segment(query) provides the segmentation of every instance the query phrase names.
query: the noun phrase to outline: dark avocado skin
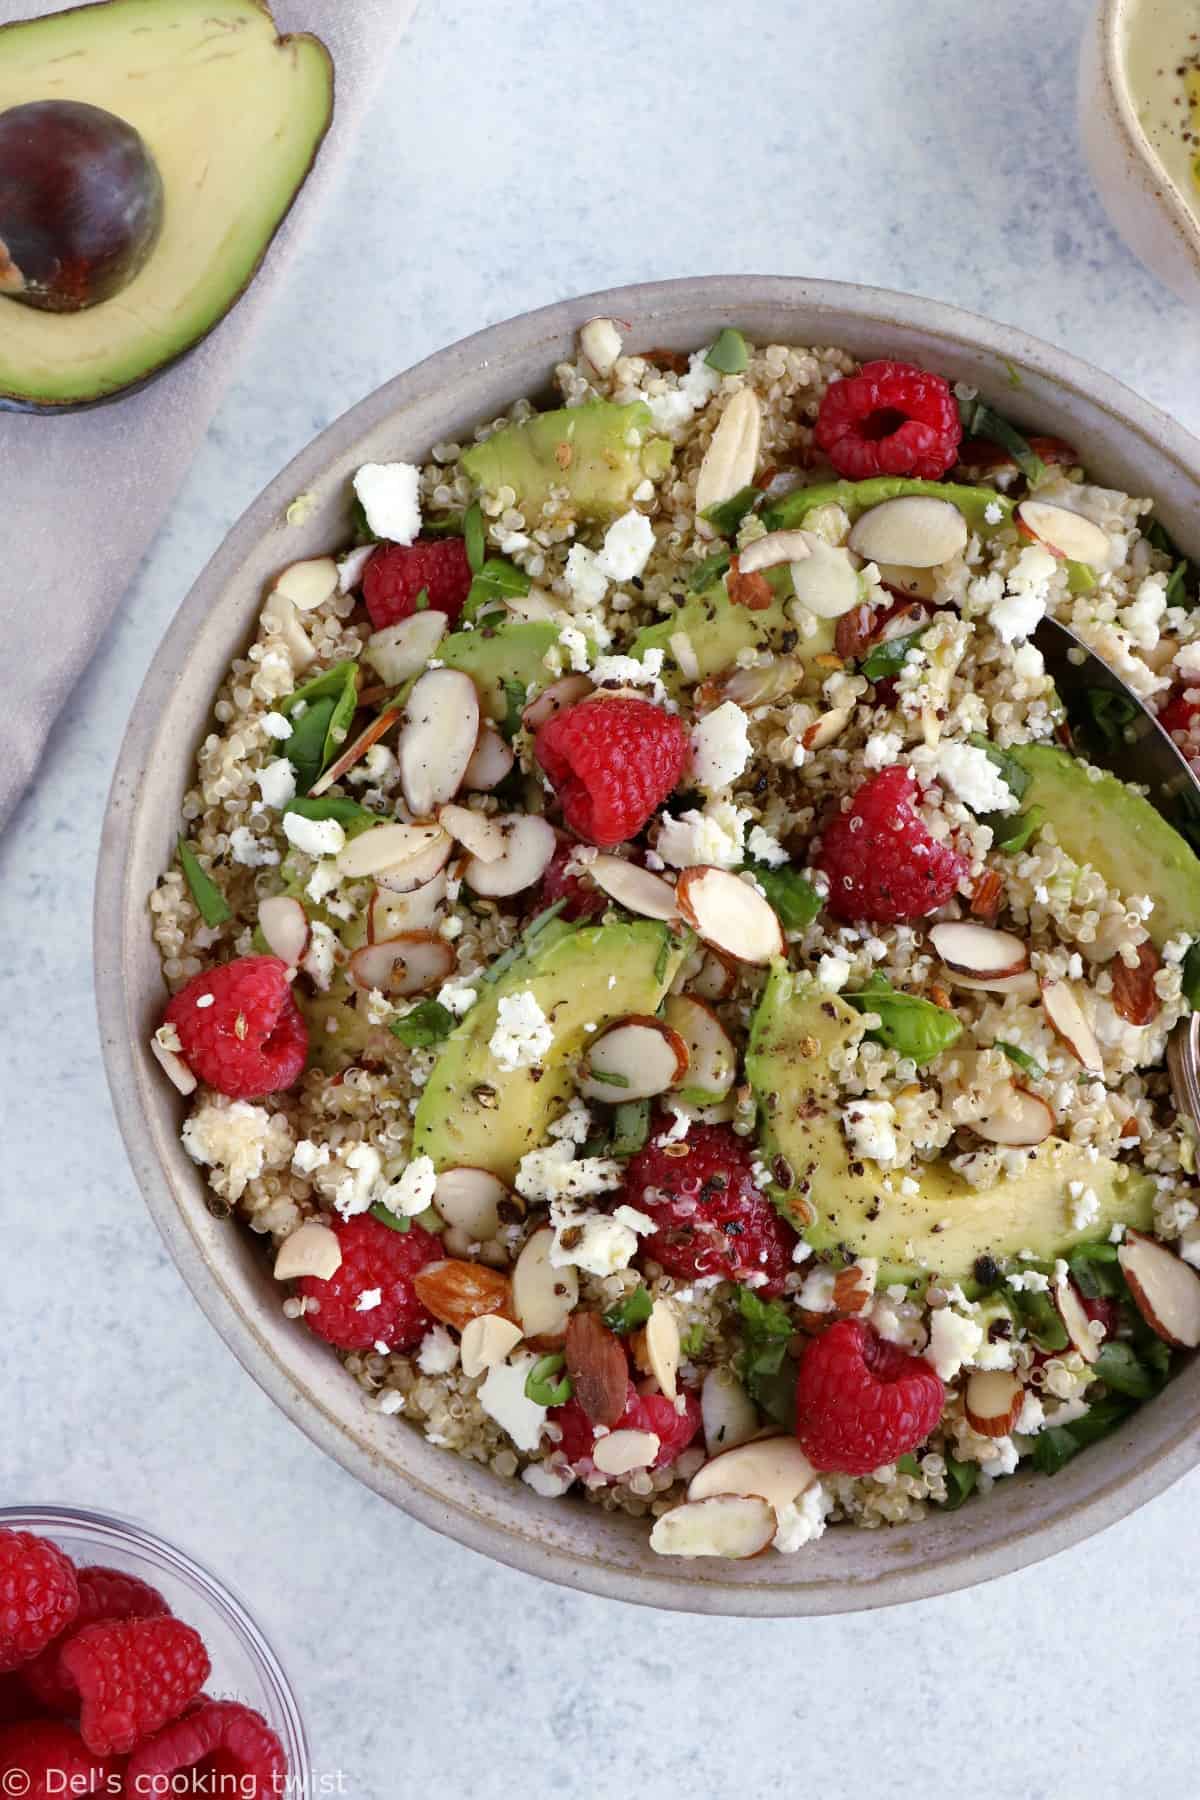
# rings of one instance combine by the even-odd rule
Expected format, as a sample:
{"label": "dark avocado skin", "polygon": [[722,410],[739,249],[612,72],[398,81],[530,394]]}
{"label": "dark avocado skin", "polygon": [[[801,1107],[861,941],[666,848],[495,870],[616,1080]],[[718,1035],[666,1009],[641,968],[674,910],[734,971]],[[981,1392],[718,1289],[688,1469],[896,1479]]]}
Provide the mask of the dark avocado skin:
{"label": "dark avocado skin", "polygon": [[[247,276],[230,295],[228,302],[194,338],[170,351],[135,380],[103,394],[74,396],[52,401],[34,401],[21,394],[0,388],[0,412],[48,418],[88,411],[120,401],[146,389],[184,359],[228,317],[252,285],[278,233],[307,182],[336,113],[336,73],[333,58],[324,43],[312,33],[279,34],[277,41],[281,49],[301,42],[318,49],[328,70],[329,102],[326,115],[307,162],[282,213],[265,239]],[[57,21],[69,16],[92,15],[105,11],[112,0],[99,0],[94,4],[71,7],[51,16]],[[36,16],[0,26],[0,47],[6,32],[39,22]],[[256,10],[274,23],[269,0],[249,0]],[[0,296],[0,330],[3,324],[4,306],[10,303],[7,296]]]}

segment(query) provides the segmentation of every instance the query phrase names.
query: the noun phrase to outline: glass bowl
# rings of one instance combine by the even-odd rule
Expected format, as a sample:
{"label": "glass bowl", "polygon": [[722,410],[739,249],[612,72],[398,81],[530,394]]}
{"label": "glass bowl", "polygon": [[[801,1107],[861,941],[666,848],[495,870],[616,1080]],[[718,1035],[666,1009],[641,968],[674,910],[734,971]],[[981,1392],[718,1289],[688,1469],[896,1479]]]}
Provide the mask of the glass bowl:
{"label": "glass bowl", "polygon": [[309,1748],[295,1693],[277,1655],[237,1595],[185,1552],[135,1522],[104,1513],[70,1507],[33,1505],[0,1508],[0,1526],[39,1533],[51,1539],[79,1565],[100,1565],[115,1568],[146,1581],[161,1593],[172,1613],[195,1628],[203,1638],[213,1666],[204,1690],[215,1698],[237,1698],[258,1711],[279,1736],[288,1760],[288,1794],[308,1800],[311,1773]]}

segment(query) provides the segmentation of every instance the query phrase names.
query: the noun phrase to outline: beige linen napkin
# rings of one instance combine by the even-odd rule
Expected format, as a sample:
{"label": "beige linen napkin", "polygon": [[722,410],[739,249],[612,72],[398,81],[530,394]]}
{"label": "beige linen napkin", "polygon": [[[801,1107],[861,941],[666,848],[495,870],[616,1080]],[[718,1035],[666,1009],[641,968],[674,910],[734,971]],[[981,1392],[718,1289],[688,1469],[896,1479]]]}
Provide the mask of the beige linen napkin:
{"label": "beige linen napkin", "polygon": [[[417,0],[275,0],[272,10],[280,31],[310,30],[325,41],[335,60],[336,102],[332,126],[308,181],[245,298],[199,349],[143,392],[87,412],[55,418],[0,413],[0,661],[5,677],[5,704],[0,714],[0,825],[4,822],[37,764],[53,721],[97,646],[179,487],[248,339],[287,272],[356,138],[359,121],[388,65],[388,52],[412,15]],[[0,24],[61,8],[38,0],[0,0]],[[71,607],[35,605],[22,571],[33,571],[44,595],[71,593]],[[151,485],[144,479],[148,454],[156,472]]]}

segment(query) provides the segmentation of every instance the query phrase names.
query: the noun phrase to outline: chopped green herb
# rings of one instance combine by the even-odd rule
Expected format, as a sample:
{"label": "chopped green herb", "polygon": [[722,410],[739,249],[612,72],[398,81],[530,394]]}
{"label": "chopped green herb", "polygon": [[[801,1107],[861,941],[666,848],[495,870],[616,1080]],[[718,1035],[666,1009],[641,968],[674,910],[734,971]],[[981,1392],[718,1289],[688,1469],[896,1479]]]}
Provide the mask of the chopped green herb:
{"label": "chopped green herb", "polygon": [[1045,818],[1045,809],[1039,805],[1035,805],[1025,812],[1015,814],[985,813],[979,815],[980,823],[989,826],[993,833],[993,848],[1008,854],[1016,854],[1025,849],[1033,836],[1040,828]]}
{"label": "chopped green herb", "polygon": [[899,1473],[914,1477],[920,1477],[921,1469],[916,1457],[911,1453],[906,1453],[897,1460],[896,1467]]}
{"label": "chopped green herb", "polygon": [[732,539],[747,515],[757,510],[765,498],[764,492],[751,484],[740,490],[729,499],[703,510],[702,517],[711,524],[720,536]]}
{"label": "chopped green herb", "polygon": [[787,1351],[794,1331],[791,1315],[779,1301],[764,1302],[749,1288],[740,1285],[737,1291],[742,1323],[743,1346],[735,1361],[739,1378],[758,1407],[776,1423],[788,1429],[794,1429],[797,1364]]}
{"label": "chopped green herb", "polygon": [[1058,1473],[1079,1451],[1109,1434],[1125,1421],[1135,1409],[1135,1404],[1126,1397],[1094,1401],[1086,1414],[1064,1427],[1048,1427],[1038,1434],[1034,1445],[1033,1464],[1041,1473],[1051,1475]]}
{"label": "chopped green herb", "polygon": [[1141,1401],[1149,1398],[1161,1390],[1166,1371],[1143,1359],[1131,1344],[1114,1340],[1102,1344],[1092,1371],[1110,1390]]}
{"label": "chopped green herb", "polygon": [[191,847],[181,835],[178,841],[178,854],[185,880],[205,925],[211,928],[219,926],[232,918],[231,910],[217,886],[203,868]]}
{"label": "chopped green herb", "polygon": [[382,1202],[376,1202],[369,1207],[369,1215],[390,1230],[400,1233],[406,1233],[410,1230],[411,1220],[407,1216],[396,1214]]}
{"label": "chopped green herb", "polygon": [[298,791],[306,794],[344,742],[358,704],[357,663],[347,659],[321,673],[279,703],[279,710],[294,723],[292,731],[284,746],[284,754],[295,770]]}
{"label": "chopped green herb", "polygon": [[500,729],[507,742],[511,742],[521,727],[528,689],[523,681],[515,678],[505,678],[503,684],[506,703],[506,714],[500,725]]}
{"label": "chopped green herb", "polygon": [[561,1405],[571,1398],[573,1387],[570,1378],[566,1376],[556,1382],[552,1380],[565,1366],[565,1357],[561,1354],[551,1354],[539,1358],[531,1368],[525,1382],[525,1396],[537,1404],[547,1407]]}
{"label": "chopped green herb", "polygon": [[449,1036],[455,1025],[455,1016],[436,999],[429,998],[421,1001],[406,1014],[390,1022],[388,1028],[392,1035],[409,1048],[428,1048]]}
{"label": "chopped green herb", "polygon": [[1092,592],[1097,585],[1097,579],[1094,571],[1088,564],[1075,560],[1068,559],[1067,563],[1068,591],[1073,595],[1081,596]]}
{"label": "chopped green herb", "polygon": [[1173,561],[1180,560],[1181,553],[1174,539],[1159,520],[1155,519],[1143,528],[1143,535],[1152,546]]}
{"label": "chopped green herb", "polygon": [[957,1510],[973,1493],[978,1482],[979,1465],[973,1462],[961,1461],[948,1452],[946,1456],[947,1497],[942,1503],[943,1509],[948,1511]]}
{"label": "chopped green herb", "polygon": [[847,1002],[861,1012],[876,1014],[882,1019],[880,1026],[869,1030],[867,1036],[896,1050],[903,1057],[910,1058],[920,1067],[931,1061],[956,1041],[962,1030],[962,1025],[952,1012],[924,999],[897,991],[881,975],[874,975],[862,991],[842,995]]}
{"label": "chopped green herb", "polygon": [[421,612],[429,609],[430,603],[428,589],[422,586],[417,595],[414,604],[414,612]]}
{"label": "chopped green herb", "polygon": [[591,1079],[605,1085],[625,1089],[630,1086],[629,1077],[616,1072],[600,1070],[590,1066],[588,1072]]}
{"label": "chopped green herb", "polygon": [[696,1323],[681,1337],[681,1350],[686,1357],[693,1360],[700,1355],[703,1350],[706,1339],[706,1330],[702,1324]]}
{"label": "chopped green herb", "polygon": [[965,435],[984,438],[998,445],[1009,453],[1031,487],[1037,486],[1045,478],[1045,465],[1032,449],[1024,435],[977,396],[969,402],[959,401],[959,410]]}
{"label": "chopped green herb", "polygon": [[369,524],[365,509],[356,494],[350,505],[350,521],[356,541],[362,543],[379,541]]}
{"label": "chopped green herb", "polygon": [[917,646],[930,626],[924,625],[913,632],[886,640],[874,646],[859,666],[859,673],[872,682],[895,676],[902,670],[909,652]]}
{"label": "chopped green herb", "polygon": [[1017,1313],[1028,1334],[1042,1350],[1053,1353],[1066,1349],[1070,1342],[1066,1327],[1048,1291],[1016,1290],[1010,1288],[1005,1297]]}
{"label": "chopped green herb", "polygon": [[734,375],[742,372],[748,367],[749,353],[746,341],[741,332],[734,328],[724,328],[719,334],[704,359],[707,365],[723,375]]}
{"label": "chopped green herb", "polygon": [[1118,1257],[1118,1245],[1106,1241],[1079,1246],[1070,1252],[1067,1260],[1072,1279],[1085,1298],[1124,1298],[1127,1290]]}
{"label": "chopped green herb", "polygon": [[491,985],[516,962],[518,958],[532,949],[535,941],[548,925],[562,913],[567,904],[567,896],[563,896],[536,915],[525,928],[516,943],[511,946],[479,975],[478,980]]}
{"label": "chopped green herb", "polygon": [[1186,584],[1189,566],[1187,559],[1181,559],[1174,567],[1168,579],[1165,592],[1168,607],[1188,606],[1188,599]]}
{"label": "chopped green herb", "polygon": [[694,568],[688,579],[687,586],[689,593],[702,593],[714,585],[730,566],[733,554],[727,549],[722,549],[707,557]]}
{"label": "chopped green herb", "polygon": [[1016,758],[993,743],[984,734],[972,733],[967,740],[972,746],[983,751],[1007,785],[1015,800],[1020,801],[1030,785],[1031,777]]}
{"label": "chopped green herb", "polygon": [[476,500],[467,510],[463,523],[463,533],[468,561],[472,575],[479,575],[485,564],[485,538],[481,506]]}
{"label": "chopped green herb", "polygon": [[650,1317],[653,1303],[648,1289],[640,1284],[633,1292],[625,1296],[619,1303],[604,1314],[605,1323],[619,1335],[624,1335],[646,1323]]}
{"label": "chopped green herb", "polygon": [[996,1040],[994,1047],[1002,1052],[1012,1063],[1034,1079],[1045,1079],[1046,1071],[1031,1055],[1018,1046],[1002,1040]]}
{"label": "chopped green herb", "polygon": [[1085,691],[1083,698],[1087,723],[1094,727],[1105,749],[1111,751],[1123,744],[1125,729],[1140,716],[1140,710],[1135,701],[1127,695],[1101,688],[1090,688]]}
{"label": "chopped green herb", "polygon": [[335,820],[342,825],[348,836],[353,836],[381,822],[380,816],[351,799],[329,794],[316,798],[296,797],[283,808],[284,814],[293,814],[315,821]]}
{"label": "chopped green herb", "polygon": [[648,1140],[651,1111],[650,1101],[645,1099],[620,1103],[613,1111],[611,1136],[607,1153],[617,1158],[630,1157],[642,1149]]}
{"label": "chopped green herb", "polygon": [[771,868],[764,864],[751,862],[742,865],[743,872],[750,872],[786,930],[799,931],[805,929],[821,911],[822,901],[814,886],[802,875],[790,867]]}
{"label": "chopped green herb", "polygon": [[528,594],[531,586],[530,578],[516,565],[506,558],[493,557],[485,559],[474,575],[462,613],[462,620],[472,622],[484,607],[504,602],[507,598],[520,598]]}

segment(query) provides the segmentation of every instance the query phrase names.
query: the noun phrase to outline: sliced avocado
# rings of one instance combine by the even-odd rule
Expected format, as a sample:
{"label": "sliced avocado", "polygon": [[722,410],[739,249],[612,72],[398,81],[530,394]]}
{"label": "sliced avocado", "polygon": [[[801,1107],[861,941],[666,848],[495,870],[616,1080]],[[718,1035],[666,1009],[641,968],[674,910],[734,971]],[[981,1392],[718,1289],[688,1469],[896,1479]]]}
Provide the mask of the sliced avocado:
{"label": "sliced avocado", "polygon": [[[668,991],[688,947],[663,925],[645,920],[576,929],[557,920],[543,929],[531,951],[514,962],[494,985],[480,984],[478,1000],[443,1045],[421,1097],[414,1123],[413,1155],[430,1155],[439,1168],[477,1165],[511,1182],[521,1157],[544,1144],[548,1127],[574,1090],[576,1061],[594,1034],[591,1030],[630,1013],[654,1014]],[[545,1066],[503,1071],[489,1049],[503,998],[531,992],[555,1033]]]}
{"label": "sliced avocado", "polygon": [[[436,654],[445,665],[469,674],[478,687],[481,708],[488,717],[502,722],[509,714],[511,698],[517,706],[524,703],[524,692],[535,682],[544,687],[553,677],[545,666],[544,657],[559,639],[560,625],[554,621],[513,621],[456,632],[443,639]],[[517,699],[515,689],[523,690]]]}
{"label": "sliced avocado", "polygon": [[78,312],[46,312],[0,293],[0,405],[58,409],[104,400],[164,369],[214,327],[244,291],[310,168],[333,114],[333,68],[322,42],[308,35],[279,37],[264,0],[104,0],[0,27],[0,113],[33,100],[70,100],[99,108],[136,128],[156,165],[165,191],[161,233],[143,265],[120,292]]}
{"label": "sliced avocado", "polygon": [[1155,906],[1146,924],[1152,941],[1159,950],[1170,937],[1200,935],[1200,860],[1182,836],[1162,816],[1150,802],[1112,774],[1097,771],[1082,760],[1051,744],[1016,745],[1007,752],[1031,778],[1021,801],[1023,811],[1041,805],[1062,849],[1075,863],[1091,865],[1119,894],[1151,896]]}
{"label": "sliced avocado", "polygon": [[541,413],[505,428],[466,452],[461,460],[467,473],[486,493],[494,494],[504,485],[515,491],[516,503],[527,517],[538,515],[552,488],[567,488],[578,516],[600,520],[612,518],[628,505],[635,489],[646,479],[663,475],[673,457],[669,440],[652,436],[652,414],[644,402],[621,405],[597,399],[576,407]]}
{"label": "sliced avocado", "polygon": [[[933,497],[954,503],[972,530],[986,536],[1000,529],[1011,518],[1013,502],[990,487],[976,487],[900,477],[881,476],[858,482],[838,481],[793,490],[764,511],[762,518],[768,532],[800,526],[811,509],[832,503],[843,507],[852,523],[865,512],[887,500],[907,496]],[[985,517],[988,507],[999,507],[1001,516],[993,524]]]}
{"label": "sliced avocado", "polygon": [[[697,681],[733,668],[741,651],[788,651],[805,659],[833,650],[835,621],[817,620],[817,630],[810,636],[802,636],[786,612],[782,593],[787,591],[786,579],[775,583],[776,595],[770,606],[758,612],[730,602],[722,579],[704,593],[690,598],[667,617],[637,633],[630,647],[631,655],[642,659],[649,650],[661,649],[669,663],[673,658],[670,639],[680,633],[686,634],[698,664]],[[669,687],[672,670],[663,673]]]}
{"label": "sliced avocado", "polygon": [[[775,1176],[774,1199],[817,1249],[843,1248],[852,1255],[878,1258],[892,1280],[912,1279],[932,1270],[951,1280],[969,1281],[980,1255],[1002,1261],[1027,1248],[1050,1260],[1082,1242],[1103,1239],[1116,1221],[1144,1228],[1151,1222],[1154,1180],[1108,1158],[1091,1159],[1085,1148],[1052,1138],[1030,1153],[1025,1170],[985,1191],[973,1188],[943,1161],[926,1165],[917,1173],[918,1192],[903,1194],[900,1174],[889,1178],[874,1163],[851,1160],[841,1124],[842,1103],[830,1070],[830,1054],[856,1044],[862,1033],[861,1019],[843,1000],[818,988],[810,978],[777,964],[772,970],[752,1023],[746,1070],[759,1102],[762,1154]],[[1085,1231],[1072,1230],[1068,1221],[1068,1182],[1082,1180],[1099,1198],[1099,1214]],[[816,1216],[805,1227],[806,1207]]]}

